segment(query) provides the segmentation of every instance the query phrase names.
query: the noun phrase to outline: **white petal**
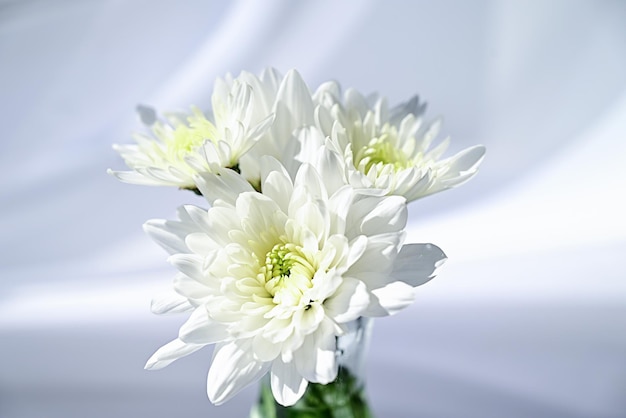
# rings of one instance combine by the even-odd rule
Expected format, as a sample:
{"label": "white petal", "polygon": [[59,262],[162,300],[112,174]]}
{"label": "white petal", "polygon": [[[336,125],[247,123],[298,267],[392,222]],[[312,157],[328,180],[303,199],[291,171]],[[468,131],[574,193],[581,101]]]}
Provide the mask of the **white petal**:
{"label": "white petal", "polygon": [[313,124],[314,108],[311,94],[305,82],[297,71],[291,70],[285,76],[277,94],[277,100],[286,104],[289,110],[292,120],[294,123],[293,128]]}
{"label": "white petal", "polygon": [[382,126],[387,123],[389,119],[387,99],[384,97],[377,98],[371,97],[371,99],[375,100],[374,109],[376,117],[375,119],[377,126]]}
{"label": "white petal", "polygon": [[328,107],[335,103],[339,101],[341,96],[341,88],[338,82],[334,81],[328,81],[321,84],[317,89],[314,94],[314,99],[319,102],[328,101],[324,105]]}
{"label": "white petal", "polygon": [[350,248],[348,256],[346,262],[346,266],[349,267],[353,265],[357,261],[360,259],[366,250],[368,245],[368,241],[367,237],[363,235],[359,235],[356,239],[353,239],[350,243]]}
{"label": "white petal", "polygon": [[315,235],[317,243],[320,243],[324,241],[328,235],[330,227],[330,222],[329,215],[326,210],[326,207],[318,202],[307,202],[305,205],[300,206],[294,217],[296,222],[301,225],[305,225]]}
{"label": "white petal", "polygon": [[275,114],[271,114],[261,121],[255,126],[251,128],[249,132],[247,133],[248,139],[246,146],[242,149],[240,151],[242,154],[248,151],[265,132],[270,128],[273,123],[275,119]]}
{"label": "white petal", "polygon": [[405,227],[407,218],[406,201],[405,197],[397,196],[376,197],[374,196],[362,196],[350,209],[348,216],[348,226],[352,233],[364,234],[369,236],[377,234],[400,231]]}
{"label": "white petal", "polygon": [[210,317],[208,311],[205,306],[200,306],[194,310],[189,319],[181,326],[179,333],[179,339],[187,343],[202,344],[209,344],[223,341],[229,338],[229,334],[226,327],[221,323],[213,321]]}
{"label": "white petal", "polygon": [[412,97],[409,101],[400,104],[396,106],[390,110],[390,115],[389,120],[392,125],[396,125],[400,123],[407,115],[411,114],[415,116],[420,116],[425,112],[426,108],[426,103],[420,103],[418,95]]}
{"label": "white petal", "polygon": [[320,148],[324,145],[325,137],[319,129],[313,126],[309,126],[299,129],[295,135],[300,144],[300,150],[296,157],[299,162],[315,164],[316,157]]}
{"label": "white petal", "polygon": [[442,123],[442,118],[437,118],[425,125],[424,124],[423,130],[424,132],[421,136],[419,146],[420,151],[425,153],[434,139],[435,139],[441,129]]}
{"label": "white petal", "polygon": [[181,272],[199,282],[203,282],[204,275],[202,269],[204,257],[194,254],[174,254],[168,258],[168,262],[175,266]]}
{"label": "white petal", "polygon": [[356,90],[352,88],[348,88],[344,94],[344,101],[346,108],[355,109],[362,117],[366,113],[369,108],[368,104],[364,97]]}
{"label": "white petal", "polygon": [[305,391],[308,383],[301,375],[298,371],[294,362],[286,363],[285,364],[279,356],[272,364],[271,373],[271,384],[272,392],[276,401],[283,406],[292,406],[301,398]]}
{"label": "white petal", "polygon": [[150,220],[143,225],[143,229],[147,234],[170,254],[181,253],[188,253],[189,249],[185,243],[185,236],[193,231],[192,225],[187,224],[176,221],[169,221],[157,219],[155,220]]}
{"label": "white petal", "polygon": [[206,234],[215,242],[218,247],[222,248],[232,242],[227,231],[232,231],[241,228],[240,220],[237,215],[232,206],[219,204],[209,209],[209,226],[211,231]]}
{"label": "white petal", "polygon": [[320,304],[315,302],[316,303],[311,303],[309,309],[301,309],[295,312],[293,316],[293,323],[296,324],[298,332],[305,335],[309,334],[315,331],[323,320],[325,316],[325,309],[322,308]]}
{"label": "white petal", "polygon": [[[359,259],[351,265],[348,271],[351,275],[360,279],[359,273],[382,272],[390,272],[404,235],[403,231],[399,233],[393,232],[392,233],[376,235],[369,237],[366,248]],[[368,288],[372,288],[370,283],[366,282]]]}
{"label": "white petal", "polygon": [[294,183],[294,188],[301,187],[305,187],[310,195],[315,199],[321,199],[327,202],[328,198],[328,195],[323,182],[319,174],[311,164],[303,164],[298,171]]}
{"label": "white petal", "polygon": [[298,371],[304,378],[310,382],[325,384],[332,382],[336,379],[338,370],[338,365],[336,361],[336,340],[332,325],[320,326],[317,332],[307,336],[301,347],[294,354],[294,358]]}
{"label": "white petal", "polygon": [[173,283],[175,291],[187,298],[193,300],[200,300],[210,295],[210,289],[206,286],[187,276],[181,273],[175,276]]}
{"label": "white petal", "polygon": [[238,195],[245,192],[254,190],[250,184],[240,175],[231,169],[212,167],[217,173],[203,173],[195,177],[194,180],[198,188],[211,205],[218,199],[222,200],[233,205]]}
{"label": "white petal", "polygon": [[156,122],[157,118],[155,109],[151,107],[140,104],[136,107],[137,114],[138,113],[141,120],[145,125],[150,126]]}
{"label": "white petal", "polygon": [[418,286],[424,284],[434,277],[435,270],[444,263],[447,258],[440,248],[432,244],[408,244],[403,246],[393,264],[394,267],[391,275],[394,279],[399,280],[413,286]]}
{"label": "white petal", "polygon": [[216,250],[215,244],[209,237],[206,233],[202,232],[194,232],[189,234],[185,238],[185,244],[191,252],[204,256],[208,256]]}
{"label": "white petal", "polygon": [[210,231],[210,227],[208,223],[208,213],[206,209],[197,206],[191,205],[184,205],[182,208],[193,222],[196,224],[194,228],[195,232],[199,229],[205,232]]}
{"label": "white petal", "polygon": [[345,236],[336,234],[329,237],[325,242],[324,246],[321,251],[318,266],[318,271],[328,272],[331,266],[337,270],[340,275],[347,269],[347,264],[351,247],[348,245],[348,241]]}
{"label": "white petal", "polygon": [[282,345],[271,342],[264,337],[260,333],[253,338],[252,348],[253,346],[254,354],[255,358],[261,361],[272,361],[280,354],[281,346]]}
{"label": "white petal", "polygon": [[153,179],[145,176],[139,173],[131,171],[114,171],[108,168],[107,173],[115,177],[119,180],[126,183],[142,185],[164,185],[164,182]]}
{"label": "white petal", "polygon": [[406,199],[400,196],[390,196],[384,198],[368,213],[364,216],[361,225],[361,231],[367,235],[372,235],[387,232],[393,232],[402,230],[406,225],[407,218]]}
{"label": "white petal", "polygon": [[367,289],[364,283],[359,280],[348,277],[344,277],[343,282],[336,291],[334,295],[327,299],[324,303],[326,314],[338,323],[348,322],[358,318],[369,305],[370,299]]}
{"label": "white petal", "polygon": [[282,211],[286,213],[288,210],[289,199],[293,191],[293,184],[291,179],[282,164],[272,157],[266,156],[261,159],[261,189],[264,195],[268,196],[278,204]]}
{"label": "white petal", "polygon": [[254,359],[251,348],[251,340],[239,340],[228,343],[224,343],[218,344],[215,348],[211,367],[208,374],[207,383],[207,394],[212,403],[219,405],[227,401],[235,395],[242,389],[249,384],[255,381],[265,374],[269,369],[271,363],[258,361]]}
{"label": "white petal", "polygon": [[437,160],[443,155],[449,146],[450,144],[450,138],[448,137],[445,139],[439,144],[428,152],[425,156],[426,159]]}
{"label": "white petal", "polygon": [[188,312],[193,310],[193,305],[191,305],[186,297],[172,291],[168,291],[158,295],[153,298],[151,304],[151,311],[156,314],[179,313]]}
{"label": "white petal", "polygon": [[[315,121],[317,126],[321,129],[324,134],[330,134],[332,129],[333,123],[335,122],[333,118],[330,113],[329,109],[318,105],[315,110]],[[329,97],[326,94],[325,97]]]}
{"label": "white petal", "polygon": [[288,105],[281,101],[277,101],[273,109],[275,116],[274,122],[270,129],[269,137],[271,138],[271,141],[262,141],[250,151],[257,154],[260,150],[266,152],[266,155],[271,155],[286,163],[285,161],[279,158],[283,153],[284,150],[293,139],[292,135],[294,131],[298,126],[292,119],[292,118]]}
{"label": "white petal", "polygon": [[253,193],[245,193],[239,196],[236,203],[236,213],[241,220],[241,225],[246,235],[250,237],[260,237],[267,236],[268,232],[284,227],[286,214],[285,216],[276,203],[267,196],[255,192]]}
{"label": "white petal", "polygon": [[449,172],[456,175],[462,174],[466,172],[473,172],[477,170],[479,165],[484,157],[486,150],[485,146],[477,145],[461,151],[449,159],[450,163]]}
{"label": "white petal", "polygon": [[358,231],[355,232],[346,230],[346,222],[355,194],[354,189],[349,186],[344,186],[335,192],[330,198],[328,202],[328,208],[331,214],[331,234],[337,234],[346,235],[347,239],[352,239],[359,235]]}
{"label": "white petal", "polygon": [[372,291],[372,296],[370,300],[370,305],[363,316],[370,316],[375,317],[392,315],[407,307],[413,303],[414,299],[414,288],[402,282],[394,282],[386,286]]}
{"label": "white petal", "polygon": [[326,141],[327,145],[322,148],[316,164],[321,177],[325,184],[328,194],[332,195],[343,186],[347,184],[345,173],[345,169],[343,161],[340,155],[329,147],[330,141]]}
{"label": "white petal", "polygon": [[144,368],[148,370],[157,370],[163,368],[180,358],[190,354],[205,346],[202,344],[191,344],[185,343],[179,339],[176,339],[158,349],[150,358],[147,362]]}
{"label": "white petal", "polygon": [[277,69],[270,67],[266,67],[263,71],[260,77],[264,84],[268,89],[270,91],[274,93],[278,90],[281,81],[283,77],[281,73]]}

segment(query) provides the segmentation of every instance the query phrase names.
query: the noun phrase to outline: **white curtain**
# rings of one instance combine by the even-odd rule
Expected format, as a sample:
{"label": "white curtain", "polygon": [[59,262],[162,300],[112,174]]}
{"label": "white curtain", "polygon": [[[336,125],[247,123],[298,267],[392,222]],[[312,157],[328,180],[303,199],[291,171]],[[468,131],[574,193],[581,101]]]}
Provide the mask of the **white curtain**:
{"label": "white curtain", "polygon": [[253,386],[223,407],[212,407],[204,394],[210,348],[156,372],[142,371],[143,364],[156,348],[173,337],[184,317],[155,317],[149,313],[150,297],[168,286],[174,272],[165,261],[165,254],[142,233],[141,226],[148,218],[173,218],[175,206],[185,203],[203,204],[201,199],[180,191],[121,184],[104,172],[124,167],[110,144],[130,142],[130,134],[140,127],[133,110],[138,103],[170,111],[195,104],[208,109],[213,80],[219,75],[273,66],[284,72],[296,67],[313,88],[329,78],[365,92],[379,91],[395,104],[417,93],[430,104],[426,117],[445,116],[445,135],[452,135],[452,151],[481,142],[488,147],[481,173],[467,185],[411,204],[408,242],[434,242],[450,256],[438,278],[419,289],[417,303],[406,312],[376,322],[369,358],[368,392],[375,411],[383,417],[626,417],[626,269],[622,261],[626,250],[626,173],[626,3],[619,1],[373,1],[236,1],[6,0],[0,2],[0,334],[0,417],[42,417],[245,416],[257,393]]}

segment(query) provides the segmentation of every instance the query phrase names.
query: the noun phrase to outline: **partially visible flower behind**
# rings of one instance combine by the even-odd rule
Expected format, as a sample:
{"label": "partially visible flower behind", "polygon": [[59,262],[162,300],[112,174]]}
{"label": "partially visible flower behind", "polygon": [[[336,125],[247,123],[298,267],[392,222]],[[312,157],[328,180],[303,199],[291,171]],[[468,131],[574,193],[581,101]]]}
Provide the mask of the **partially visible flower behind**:
{"label": "partially visible flower behind", "polygon": [[336,337],[345,333],[349,324],[361,316],[386,316],[405,308],[413,301],[413,288],[428,281],[446,257],[441,250],[432,244],[402,244],[407,215],[405,198],[398,196],[379,196],[362,194],[340,180],[343,162],[330,152],[318,154],[318,164],[301,164],[293,178],[273,156],[261,158],[261,193],[254,190],[248,181],[232,170],[223,169],[196,177],[197,186],[212,206],[208,211],[194,206],[181,207],[178,221],[150,220],[144,229],[171,254],[170,261],[180,272],[173,283],[176,292],[153,302],[155,313],[191,312],[190,318],[181,328],[177,339],[162,347],[149,359],[146,368],[158,369],[209,344],[216,344],[207,382],[208,396],[213,403],[222,404],[244,387],[269,372],[274,398],[284,406],[293,405],[303,394],[309,382],[327,384],[337,377]]}
{"label": "partially visible flower behind", "polygon": [[[338,82],[326,82],[314,94],[316,105],[316,126],[321,133],[306,138],[317,142],[302,144],[303,149],[315,149],[325,143],[319,138],[331,137],[338,152],[342,154],[347,168],[349,181],[358,187],[369,187],[383,190],[388,194],[404,196],[411,201],[460,185],[476,174],[485,152],[484,146],[479,145],[468,148],[449,158],[441,158],[449,144],[449,137],[431,149],[432,144],[441,129],[441,119],[426,124],[422,117],[426,107],[416,97],[390,110],[384,97],[374,96],[366,98],[354,89],[348,89],[343,95]],[[307,155],[305,151],[298,156],[301,160],[306,161]]]}
{"label": "partially visible flower behind", "polygon": [[166,121],[157,121],[151,127],[152,135],[135,134],[136,145],[115,145],[114,149],[118,151],[132,171],[108,171],[124,182],[139,184],[174,186],[185,189],[196,190],[193,176],[198,173],[211,172],[214,167],[226,167],[238,170],[239,160],[259,139],[271,125],[274,117],[267,106],[258,105],[264,101],[260,89],[254,88],[244,80],[234,79],[228,85],[218,78],[212,98],[213,114],[208,117],[197,108],[193,108],[191,115],[169,114]]}
{"label": "partially visible flower behind", "polygon": [[[272,103],[271,111],[275,116],[274,122],[257,143],[241,160],[240,166],[242,175],[257,188],[261,180],[261,174],[260,161],[263,156],[272,156],[279,160],[291,175],[294,175],[301,163],[295,158],[301,148],[296,136],[299,129],[314,125],[314,104],[311,92],[299,73],[295,70],[290,70],[283,78],[276,70],[267,69],[261,77],[262,84],[268,85],[267,79],[273,80],[273,90],[265,96],[267,101]],[[255,83],[250,82],[254,89]]]}

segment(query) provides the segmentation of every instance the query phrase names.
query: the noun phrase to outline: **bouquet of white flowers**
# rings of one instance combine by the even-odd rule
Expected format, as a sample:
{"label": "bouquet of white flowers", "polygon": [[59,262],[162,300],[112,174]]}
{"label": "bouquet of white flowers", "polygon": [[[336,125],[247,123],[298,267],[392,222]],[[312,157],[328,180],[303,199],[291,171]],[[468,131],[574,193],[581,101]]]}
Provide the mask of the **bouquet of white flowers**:
{"label": "bouquet of white flowers", "polygon": [[162,118],[144,117],[152,135],[135,135],[137,144],[115,146],[132,172],[108,171],[122,181],[139,184],[174,186],[204,195],[210,209],[187,205],[178,209],[178,220],[152,220],[143,225],[146,232],[170,254],[168,261],[178,269],[171,294],[153,301],[152,310],[156,313],[184,312],[190,315],[176,339],[160,348],[147,362],[146,369],[158,369],[209,344],[215,344],[207,385],[208,398],[217,405],[230,399],[245,386],[268,374],[259,405],[253,409],[252,416],[339,416],[354,417],[371,416],[363,395],[355,350],[367,340],[367,318],[391,315],[412,304],[415,288],[431,279],[446,257],[434,244],[404,244],[408,202],[459,185],[475,175],[486,149],[477,145],[442,160],[448,141],[431,148],[440,128],[440,120],[428,123],[423,120],[425,106],[417,97],[390,109],[385,98],[375,95],[366,97],[352,88],[343,92],[336,82],[323,83],[313,95],[295,69],[284,76],[269,68],[258,77],[246,72],[216,80],[209,115],[194,107],[189,115],[169,114]]}

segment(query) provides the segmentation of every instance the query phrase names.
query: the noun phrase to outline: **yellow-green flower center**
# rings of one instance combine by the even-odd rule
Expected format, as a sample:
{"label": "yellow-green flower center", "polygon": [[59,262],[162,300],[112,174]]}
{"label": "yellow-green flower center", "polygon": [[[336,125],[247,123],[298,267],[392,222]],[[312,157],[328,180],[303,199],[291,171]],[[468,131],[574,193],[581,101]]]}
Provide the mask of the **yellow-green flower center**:
{"label": "yellow-green flower center", "polygon": [[355,166],[367,174],[372,168],[381,165],[391,165],[396,170],[401,170],[412,166],[412,161],[403,150],[396,148],[391,140],[390,133],[384,133],[379,137],[373,138],[370,142],[355,153],[354,158]]}
{"label": "yellow-green flower center", "polygon": [[280,303],[288,298],[291,302],[289,303],[297,302],[302,294],[305,290],[312,287],[311,281],[316,271],[316,264],[312,258],[306,254],[301,247],[291,243],[284,244],[277,244],[266,254],[265,263],[261,268],[260,274],[265,283],[265,288],[274,299],[274,303]]}
{"label": "yellow-green flower center", "polygon": [[217,137],[217,128],[209,121],[205,117],[199,109],[193,108],[193,115],[188,117],[188,126],[183,124],[176,127],[170,139],[166,141],[167,153],[174,158],[181,160],[197,147],[203,144],[205,140],[210,140],[216,143]]}

